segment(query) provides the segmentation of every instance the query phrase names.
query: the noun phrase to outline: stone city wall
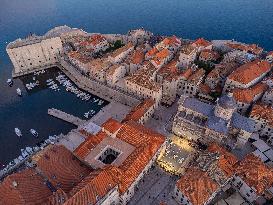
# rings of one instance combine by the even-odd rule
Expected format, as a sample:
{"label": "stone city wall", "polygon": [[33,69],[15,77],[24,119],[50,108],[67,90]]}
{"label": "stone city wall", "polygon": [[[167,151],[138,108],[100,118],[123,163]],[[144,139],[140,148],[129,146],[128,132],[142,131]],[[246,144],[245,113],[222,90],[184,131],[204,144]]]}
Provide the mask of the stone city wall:
{"label": "stone city wall", "polygon": [[73,66],[63,59],[60,59],[60,69],[75,83],[78,87],[102,98],[108,101],[114,101],[122,103],[122,104],[131,106],[135,106],[141,102],[141,99],[129,94],[122,90],[116,89],[118,88],[113,88],[97,81],[91,79],[84,76]]}

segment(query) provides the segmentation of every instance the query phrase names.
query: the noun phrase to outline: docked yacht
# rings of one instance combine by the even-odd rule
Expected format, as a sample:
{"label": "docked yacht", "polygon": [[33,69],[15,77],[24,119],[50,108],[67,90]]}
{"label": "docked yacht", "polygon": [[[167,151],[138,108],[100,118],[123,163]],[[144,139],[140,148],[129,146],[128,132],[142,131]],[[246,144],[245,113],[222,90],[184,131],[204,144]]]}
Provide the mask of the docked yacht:
{"label": "docked yacht", "polygon": [[89,112],[85,113],[84,112],[84,117],[87,118],[89,117]]}
{"label": "docked yacht", "polygon": [[19,96],[22,96],[22,93],[19,87],[18,89],[17,87],[16,91]]}
{"label": "docked yacht", "polygon": [[32,129],[30,129],[30,132],[33,136],[38,137],[38,132],[36,130]]}
{"label": "docked yacht", "polygon": [[98,105],[101,105],[105,102],[103,100],[99,100]]}
{"label": "docked yacht", "polygon": [[13,83],[12,79],[8,79],[7,82],[8,85],[11,86],[13,85]]}
{"label": "docked yacht", "polygon": [[21,137],[22,135],[22,134],[19,128],[15,128],[15,132],[18,137]]}

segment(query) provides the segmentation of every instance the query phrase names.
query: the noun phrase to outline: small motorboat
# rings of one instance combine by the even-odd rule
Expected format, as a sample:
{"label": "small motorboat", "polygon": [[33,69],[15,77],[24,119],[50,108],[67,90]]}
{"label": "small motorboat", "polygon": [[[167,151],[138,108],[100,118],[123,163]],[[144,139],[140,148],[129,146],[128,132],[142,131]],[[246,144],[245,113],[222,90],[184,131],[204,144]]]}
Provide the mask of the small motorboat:
{"label": "small motorboat", "polygon": [[36,130],[32,129],[30,129],[30,132],[33,136],[38,137],[38,132]]}
{"label": "small motorboat", "polygon": [[17,87],[16,91],[19,96],[22,96],[22,93],[19,87],[18,89]]}
{"label": "small motorboat", "polygon": [[105,102],[103,100],[99,100],[98,105],[101,105]]}
{"label": "small motorboat", "polygon": [[25,150],[26,151],[30,154],[32,154],[33,153],[33,149],[30,147],[26,147]]}
{"label": "small motorboat", "polygon": [[22,135],[21,130],[19,128],[15,128],[15,132],[18,137],[21,137]]}
{"label": "small motorboat", "polygon": [[87,118],[89,117],[89,112],[85,113],[84,112],[84,117]]}
{"label": "small motorboat", "polygon": [[13,85],[13,83],[12,79],[8,79],[7,82],[8,85],[11,86]]}

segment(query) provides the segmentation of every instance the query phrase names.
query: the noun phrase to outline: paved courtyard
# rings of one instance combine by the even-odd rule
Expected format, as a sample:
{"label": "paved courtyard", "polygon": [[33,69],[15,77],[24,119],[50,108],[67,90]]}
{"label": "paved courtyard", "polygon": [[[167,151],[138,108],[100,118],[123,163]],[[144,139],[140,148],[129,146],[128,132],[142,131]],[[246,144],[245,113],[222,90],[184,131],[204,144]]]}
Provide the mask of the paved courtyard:
{"label": "paved courtyard", "polygon": [[168,202],[168,205],[177,205],[177,204],[173,198],[172,200],[172,192],[174,189],[175,184],[178,179],[177,177],[169,174],[165,172],[160,168],[156,165],[151,171],[144,176],[143,180],[139,183],[138,188],[139,189],[135,191],[135,194],[131,200],[130,199],[129,205],[159,205],[161,201],[162,202]]}
{"label": "paved courtyard", "polygon": [[130,106],[127,106],[117,102],[110,102],[109,104],[104,107],[93,117],[91,119],[92,122],[100,126],[102,124],[111,117],[119,121],[120,121],[130,112],[131,108]]}
{"label": "paved courtyard", "polygon": [[186,139],[183,139],[174,135],[169,139],[171,139],[171,143],[167,146],[167,148],[164,153],[163,153],[159,156],[157,161],[161,167],[165,169],[167,171],[174,174],[180,174],[184,170],[185,162],[190,156],[190,154],[195,153],[195,150],[189,143]]}
{"label": "paved courtyard", "polygon": [[153,118],[149,119],[145,124],[145,126],[155,130],[161,134],[167,137],[170,137],[171,135],[171,131],[173,119],[176,113],[177,113],[178,105],[177,100],[172,106],[168,107],[167,107],[160,105],[159,107],[155,112]]}

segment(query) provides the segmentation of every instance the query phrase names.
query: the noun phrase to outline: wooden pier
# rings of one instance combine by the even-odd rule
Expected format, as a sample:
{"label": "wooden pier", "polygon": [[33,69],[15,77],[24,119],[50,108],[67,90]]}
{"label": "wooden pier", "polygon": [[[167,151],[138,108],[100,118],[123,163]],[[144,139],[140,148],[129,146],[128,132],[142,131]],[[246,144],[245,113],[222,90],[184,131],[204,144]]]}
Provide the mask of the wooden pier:
{"label": "wooden pier", "polygon": [[77,126],[81,125],[86,122],[86,121],[74,116],[70,114],[68,114],[64,112],[54,108],[50,108],[52,109],[48,109],[48,114],[62,120],[73,124]]}

